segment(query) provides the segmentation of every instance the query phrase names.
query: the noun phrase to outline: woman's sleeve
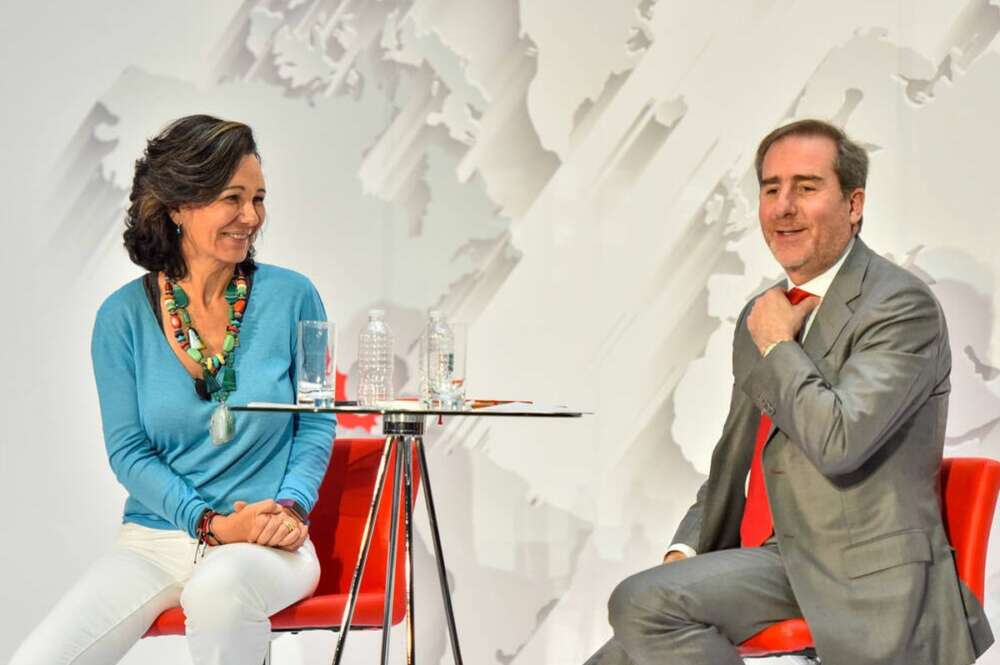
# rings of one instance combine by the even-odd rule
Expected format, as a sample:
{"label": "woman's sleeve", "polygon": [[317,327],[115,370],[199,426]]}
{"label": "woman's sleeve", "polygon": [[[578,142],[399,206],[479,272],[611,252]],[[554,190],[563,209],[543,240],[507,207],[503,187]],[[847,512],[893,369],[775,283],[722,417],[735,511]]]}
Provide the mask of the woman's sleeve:
{"label": "woman's sleeve", "polygon": [[91,342],[91,353],[99,400],[105,443],[111,468],[131,497],[175,526],[193,536],[200,516],[209,506],[186,480],[174,472],[159,456],[143,428],[140,419],[132,329],[128,319],[119,308],[103,306],[97,314]]}
{"label": "woman's sleeve", "polygon": [[[294,499],[308,514],[313,508],[330,458],[335,432],[336,421],[333,414],[296,413],[293,417],[293,438],[288,465],[276,499]],[[294,359],[294,350],[296,346],[296,322],[303,320],[328,320],[319,294],[311,282],[301,304],[297,321],[292,322],[293,336],[291,347],[292,365],[289,370],[294,388],[296,382]]]}

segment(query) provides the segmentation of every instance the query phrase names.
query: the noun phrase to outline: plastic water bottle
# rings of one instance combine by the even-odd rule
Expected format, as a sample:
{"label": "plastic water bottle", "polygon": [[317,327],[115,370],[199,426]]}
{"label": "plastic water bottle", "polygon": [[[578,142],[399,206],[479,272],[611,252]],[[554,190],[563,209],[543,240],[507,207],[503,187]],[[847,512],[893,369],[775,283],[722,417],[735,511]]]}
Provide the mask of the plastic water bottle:
{"label": "plastic water bottle", "polygon": [[380,309],[373,309],[368,312],[369,320],[367,325],[360,335],[358,363],[360,372],[360,383],[358,393],[358,403],[362,406],[373,406],[380,402],[391,400],[393,396],[393,341],[392,334],[384,320],[384,311]]}
{"label": "plastic water bottle", "polygon": [[439,310],[430,310],[430,319],[421,338],[421,397],[425,402],[442,401],[450,401],[453,390],[452,380],[454,369],[454,335]]}

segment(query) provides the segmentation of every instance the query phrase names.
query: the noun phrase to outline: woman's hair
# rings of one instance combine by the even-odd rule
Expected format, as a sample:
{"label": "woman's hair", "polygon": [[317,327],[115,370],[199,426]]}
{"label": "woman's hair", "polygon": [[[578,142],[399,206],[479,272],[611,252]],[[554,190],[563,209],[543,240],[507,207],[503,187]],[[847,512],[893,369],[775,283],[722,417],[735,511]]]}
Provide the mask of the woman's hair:
{"label": "woman's hair", "polygon": [[[180,234],[169,213],[185,205],[201,205],[210,203],[223,191],[244,157],[251,154],[259,157],[252,131],[247,125],[204,115],[192,115],[176,120],[148,142],[143,155],[136,162],[123,240],[131,261],[152,272],[162,271],[171,279],[181,279],[187,275],[187,266],[180,248]],[[254,250],[251,246],[245,260],[240,264],[246,274],[254,270]]]}

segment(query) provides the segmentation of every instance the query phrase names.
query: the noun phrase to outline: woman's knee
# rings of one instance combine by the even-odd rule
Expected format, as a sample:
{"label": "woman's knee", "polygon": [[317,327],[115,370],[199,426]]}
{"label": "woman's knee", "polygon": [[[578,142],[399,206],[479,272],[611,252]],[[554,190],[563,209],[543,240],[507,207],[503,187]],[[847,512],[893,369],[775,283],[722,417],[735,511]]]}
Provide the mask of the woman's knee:
{"label": "woman's knee", "polygon": [[181,594],[180,602],[188,620],[202,626],[209,624],[218,625],[227,625],[235,622],[256,621],[267,618],[266,610],[261,600],[238,570],[218,566],[211,574],[195,575],[185,586]]}

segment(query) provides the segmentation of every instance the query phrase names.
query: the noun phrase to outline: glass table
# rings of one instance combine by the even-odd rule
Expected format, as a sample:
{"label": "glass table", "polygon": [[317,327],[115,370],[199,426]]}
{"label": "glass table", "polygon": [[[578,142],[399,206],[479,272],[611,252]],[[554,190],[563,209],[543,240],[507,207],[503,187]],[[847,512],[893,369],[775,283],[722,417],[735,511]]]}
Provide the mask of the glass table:
{"label": "glass table", "polygon": [[[350,623],[353,616],[362,575],[368,558],[374,524],[382,494],[390,456],[395,454],[389,546],[384,607],[381,654],[381,665],[388,665],[389,632],[394,591],[398,525],[401,516],[404,528],[406,604],[407,664],[413,665],[415,651],[412,536],[413,506],[414,450],[424,488],[424,494],[447,627],[456,665],[463,665],[443,555],[423,441],[424,426],[427,417],[510,417],[533,418],[578,418],[589,413],[562,406],[550,406],[521,401],[495,400],[466,400],[461,408],[426,406],[417,401],[398,400],[371,407],[358,406],[356,402],[336,402],[318,405],[298,404],[256,403],[229,407],[234,412],[332,413],[377,414],[382,416],[385,444],[379,465],[371,503],[363,531],[361,549],[355,566],[334,654],[333,665],[340,665]],[[400,493],[403,497],[402,516],[400,512]]]}

